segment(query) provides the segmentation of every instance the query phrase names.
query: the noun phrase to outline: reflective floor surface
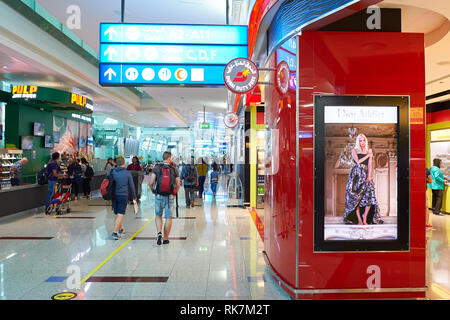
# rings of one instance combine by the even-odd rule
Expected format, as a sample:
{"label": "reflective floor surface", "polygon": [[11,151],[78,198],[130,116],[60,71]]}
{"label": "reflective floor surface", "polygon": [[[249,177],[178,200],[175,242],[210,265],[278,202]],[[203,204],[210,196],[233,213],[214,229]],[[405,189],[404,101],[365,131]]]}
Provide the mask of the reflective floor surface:
{"label": "reflective floor surface", "polygon": [[427,292],[427,298],[435,300],[440,299],[450,300],[450,215],[440,216],[434,215],[430,213],[432,221],[433,228],[427,232],[427,271],[426,275],[428,291]]}
{"label": "reflective floor surface", "polygon": [[[291,299],[271,277],[262,255],[264,246],[252,216],[247,209],[228,207],[224,197],[213,198],[211,194],[207,195],[202,206],[186,209],[184,203],[184,192],[182,188],[179,195],[179,218],[174,219],[169,244],[158,246],[156,242],[156,231],[154,219],[154,197],[144,182],[141,212],[135,215],[132,206],[128,207],[124,222],[125,232],[120,240],[113,240],[111,236],[115,216],[105,201],[97,197],[91,200],[79,200],[71,203],[72,212],[58,217],[39,214],[24,216],[16,215],[0,220],[0,300],[48,300],[59,293],[74,292],[77,300],[178,299],[192,300],[219,299]],[[427,232],[427,278],[428,286],[427,299],[450,299],[450,216],[432,216],[433,229]]]}
{"label": "reflective floor surface", "polygon": [[[174,219],[169,244],[158,246],[156,242],[156,230],[154,218],[154,195],[148,192],[148,187],[144,182],[140,213],[134,214],[133,206],[128,206],[124,221],[125,232],[120,240],[114,240],[111,236],[115,215],[103,199],[79,200],[70,203],[72,212],[58,217],[41,214],[25,217],[4,218],[0,223],[0,299],[48,300],[58,293],[73,292],[77,294],[76,299],[115,299],[119,300],[134,299],[184,299],[188,300],[223,299],[291,299],[274,281],[267,270],[262,254],[263,245],[254,223],[247,209],[228,207],[222,196],[215,198],[208,193],[202,206],[186,209],[184,202],[184,190],[179,191],[179,219]],[[25,240],[12,237],[27,237]]]}

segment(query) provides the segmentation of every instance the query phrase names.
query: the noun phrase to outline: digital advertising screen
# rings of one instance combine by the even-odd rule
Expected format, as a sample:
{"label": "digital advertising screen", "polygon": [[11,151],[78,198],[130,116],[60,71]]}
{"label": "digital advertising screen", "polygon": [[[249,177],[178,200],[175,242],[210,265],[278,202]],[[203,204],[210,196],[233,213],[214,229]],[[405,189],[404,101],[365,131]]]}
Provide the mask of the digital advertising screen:
{"label": "digital advertising screen", "polygon": [[86,146],[86,138],[84,137],[80,137],[79,140],[79,147],[81,148],[85,148]]}
{"label": "digital advertising screen", "polygon": [[45,148],[53,148],[54,144],[53,141],[53,137],[50,135],[45,135],[44,139],[45,141]]}
{"label": "digital advertising screen", "polygon": [[409,221],[409,182],[403,173],[409,169],[409,157],[408,100],[396,97],[389,97],[320,96],[315,99],[315,235],[316,251],[379,250],[398,250],[407,249]]}
{"label": "digital advertising screen", "polygon": [[32,150],[33,148],[33,136],[22,136],[21,147],[24,150]]}
{"label": "digital advertising screen", "polygon": [[33,132],[34,136],[44,136],[45,132],[45,125],[44,123],[34,122],[34,130]]}

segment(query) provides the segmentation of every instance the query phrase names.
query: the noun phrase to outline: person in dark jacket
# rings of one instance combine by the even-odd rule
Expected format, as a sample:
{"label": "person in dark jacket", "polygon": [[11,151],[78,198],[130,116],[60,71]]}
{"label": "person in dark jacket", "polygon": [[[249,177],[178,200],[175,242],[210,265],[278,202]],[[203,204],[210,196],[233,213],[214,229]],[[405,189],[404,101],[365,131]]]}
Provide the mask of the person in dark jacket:
{"label": "person in dark jacket", "polygon": [[78,198],[78,194],[81,189],[81,186],[83,182],[82,172],[82,168],[80,164],[78,159],[73,159],[72,163],[69,164],[68,169],[68,175],[72,180],[72,184],[75,195],[75,200],[79,199]]}
{"label": "person in dark jacket", "polygon": [[81,166],[83,174],[83,180],[82,182],[84,195],[86,199],[90,199],[92,197],[90,196],[91,190],[91,180],[93,179],[94,173],[92,168],[89,164],[85,157],[81,158]]}
{"label": "person in dark jacket", "polygon": [[129,197],[130,194],[132,198],[135,205],[136,203],[136,194],[133,181],[130,172],[125,169],[125,159],[122,157],[117,157],[116,162],[116,167],[111,172],[113,178],[115,183],[115,189],[113,197],[112,202],[113,209],[116,216],[115,228],[112,234],[112,237],[117,240],[119,239],[124,231],[122,225],[123,220],[126,210]]}
{"label": "person in dark jacket", "polygon": [[188,164],[184,165],[182,170],[180,179],[184,181],[186,208],[194,207],[195,203],[194,194],[194,188],[198,187],[198,174],[196,166],[194,164],[194,160],[192,157],[191,164]]}

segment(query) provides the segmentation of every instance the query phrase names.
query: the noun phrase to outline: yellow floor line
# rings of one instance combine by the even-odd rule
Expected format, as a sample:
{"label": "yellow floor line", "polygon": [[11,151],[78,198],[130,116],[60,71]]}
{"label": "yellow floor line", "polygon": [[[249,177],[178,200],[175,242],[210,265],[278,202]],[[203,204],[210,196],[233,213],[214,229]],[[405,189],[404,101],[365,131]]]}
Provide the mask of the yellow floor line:
{"label": "yellow floor line", "polygon": [[84,278],[81,280],[79,284],[81,285],[85,282],[96,272],[109,260],[116,254],[129,242],[135,237],[145,228],[157,217],[154,217],[149,221],[142,227],[131,237],[118,248],[111,254],[102,262],[95,268]]}

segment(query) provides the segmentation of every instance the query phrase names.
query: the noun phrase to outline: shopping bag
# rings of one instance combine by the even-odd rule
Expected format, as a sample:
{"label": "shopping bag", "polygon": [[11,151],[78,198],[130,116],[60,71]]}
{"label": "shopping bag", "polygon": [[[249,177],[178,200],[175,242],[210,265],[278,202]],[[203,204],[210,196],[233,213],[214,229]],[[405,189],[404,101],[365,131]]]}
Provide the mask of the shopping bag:
{"label": "shopping bag", "polygon": [[134,202],[134,211],[135,215],[138,215],[139,211],[139,207],[137,203],[138,202]]}

